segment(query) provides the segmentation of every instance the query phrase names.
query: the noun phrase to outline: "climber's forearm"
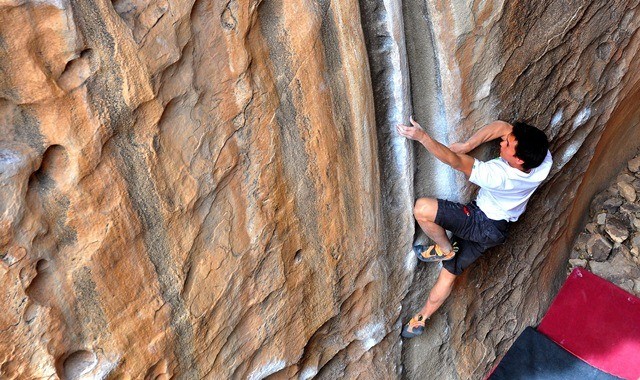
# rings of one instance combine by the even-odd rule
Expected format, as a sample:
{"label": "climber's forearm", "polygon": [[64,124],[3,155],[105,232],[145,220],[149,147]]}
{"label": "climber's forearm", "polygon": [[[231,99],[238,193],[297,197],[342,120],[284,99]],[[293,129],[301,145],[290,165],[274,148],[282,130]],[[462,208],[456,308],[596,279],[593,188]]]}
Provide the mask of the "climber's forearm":
{"label": "climber's forearm", "polygon": [[488,124],[482,128],[473,135],[464,143],[466,152],[468,152],[474,149],[483,143],[495,139],[499,138],[512,132],[513,126],[507,122],[501,121],[495,121],[489,124]]}
{"label": "climber's forearm", "polygon": [[427,134],[425,133],[420,137],[419,141],[426,149],[442,162],[450,166],[454,169],[463,172],[468,177],[470,176],[474,161],[474,158],[462,153],[456,153],[452,151],[447,147],[436,140]]}

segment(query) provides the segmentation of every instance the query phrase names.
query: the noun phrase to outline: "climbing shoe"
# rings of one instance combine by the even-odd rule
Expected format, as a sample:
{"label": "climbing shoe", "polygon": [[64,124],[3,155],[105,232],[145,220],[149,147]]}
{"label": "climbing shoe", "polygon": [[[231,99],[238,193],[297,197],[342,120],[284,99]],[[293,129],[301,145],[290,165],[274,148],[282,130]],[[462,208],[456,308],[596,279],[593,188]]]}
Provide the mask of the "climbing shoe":
{"label": "climbing shoe", "polygon": [[402,330],[401,337],[409,339],[420,335],[424,332],[426,319],[420,314],[418,314],[411,319],[407,324],[405,324]]}
{"label": "climbing shoe", "polygon": [[445,261],[450,260],[454,257],[458,250],[456,243],[452,244],[452,251],[447,254],[436,244],[430,246],[420,245],[413,246],[413,250],[419,260],[424,262],[428,262]]}

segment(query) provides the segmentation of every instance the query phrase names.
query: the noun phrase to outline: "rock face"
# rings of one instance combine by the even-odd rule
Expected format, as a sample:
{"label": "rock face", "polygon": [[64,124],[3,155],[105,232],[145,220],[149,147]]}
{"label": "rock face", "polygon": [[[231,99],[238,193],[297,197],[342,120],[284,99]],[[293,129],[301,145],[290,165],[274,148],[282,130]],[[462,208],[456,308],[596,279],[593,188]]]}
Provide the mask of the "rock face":
{"label": "rock face", "polygon": [[[0,165],[2,187],[0,253],[3,294],[0,321],[0,362],[3,378],[98,377],[261,378],[277,373],[286,377],[395,377],[399,370],[399,335],[393,334],[411,269],[384,249],[387,241],[398,242],[396,235],[383,236],[383,215],[372,87],[357,3],[254,1],[201,2],[65,1],[4,2],[0,30],[3,43]],[[406,251],[412,235],[410,206],[402,209]],[[76,352],[94,353],[90,366]],[[405,192],[398,205],[411,205],[411,195]]]}
{"label": "rock face", "polygon": [[[481,378],[525,326],[537,324],[564,278],[569,249],[591,198],[636,152],[639,140],[637,100],[640,94],[637,79],[631,79],[638,73],[639,17],[636,1],[485,1],[443,1],[404,1],[407,47],[412,85],[412,99],[418,118],[446,143],[466,138],[492,119],[521,120],[543,128],[550,138],[554,164],[550,178],[531,199],[527,212],[510,229],[510,238],[506,244],[490,252],[458,279],[451,298],[432,320],[425,336],[402,346],[406,378],[431,378],[454,379]],[[439,170],[435,173],[416,174],[416,194],[440,195],[464,181],[461,175]],[[429,281],[415,281],[405,302],[407,319],[425,301]],[[412,79],[426,72],[437,72],[431,83],[422,84]],[[469,188],[453,195],[464,200],[474,190]],[[433,166],[417,157],[417,168]],[[483,158],[492,158],[490,152],[476,152]]]}
{"label": "rock face", "polygon": [[[445,2],[232,0],[221,2],[162,0],[7,1],[0,12],[0,185],[0,281],[3,289],[0,318],[0,378],[252,378],[480,378],[523,328],[539,318],[561,280],[571,241],[587,201],[612,172],[606,166],[622,165],[638,140],[638,1]],[[399,336],[400,323],[422,303],[437,266],[417,268],[409,250],[415,230],[411,210],[416,194],[466,199],[472,192],[460,176],[439,165],[392,132],[395,123],[406,122],[413,109],[419,121],[445,142],[466,138],[491,119],[524,119],[547,130],[557,165],[524,218],[512,227],[512,240],[483,259],[460,278],[452,300],[438,313],[425,336],[402,346]]]}

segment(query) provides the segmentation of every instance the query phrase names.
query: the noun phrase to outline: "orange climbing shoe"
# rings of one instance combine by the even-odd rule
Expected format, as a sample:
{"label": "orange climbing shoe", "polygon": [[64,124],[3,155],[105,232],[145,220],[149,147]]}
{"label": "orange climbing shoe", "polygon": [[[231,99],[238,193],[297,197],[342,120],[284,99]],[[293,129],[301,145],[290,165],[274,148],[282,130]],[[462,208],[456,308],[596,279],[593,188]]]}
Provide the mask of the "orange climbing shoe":
{"label": "orange climbing shoe", "polygon": [[420,261],[429,262],[444,261],[451,260],[455,255],[458,250],[458,248],[454,242],[452,250],[448,255],[436,244],[429,246],[421,245],[417,245],[412,248],[414,252]]}
{"label": "orange climbing shoe", "polygon": [[408,339],[421,335],[424,332],[426,319],[420,314],[418,314],[411,319],[407,324],[405,324],[402,330],[401,336]]}

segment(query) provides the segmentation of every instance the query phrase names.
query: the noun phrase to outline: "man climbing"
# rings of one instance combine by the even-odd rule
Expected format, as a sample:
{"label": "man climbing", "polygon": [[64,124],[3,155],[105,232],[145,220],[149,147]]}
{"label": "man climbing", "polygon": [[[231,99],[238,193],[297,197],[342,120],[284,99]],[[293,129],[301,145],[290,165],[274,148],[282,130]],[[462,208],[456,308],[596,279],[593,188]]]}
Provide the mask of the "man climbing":
{"label": "man climbing", "polygon": [[[502,121],[495,121],[485,126],[465,142],[452,144],[450,149],[432,138],[411,118],[411,125],[398,125],[397,129],[400,135],[419,142],[438,159],[451,167],[464,173],[468,180],[480,187],[476,200],[465,205],[441,199],[421,198],[416,201],[414,209],[415,218],[424,232],[432,239],[434,244],[429,246],[416,245],[413,249],[419,260],[427,262],[442,261],[444,266],[423,308],[403,327],[402,336],[410,339],[423,333],[426,321],[443,303],[451,292],[455,278],[489,248],[501,244],[506,240],[509,223],[516,221],[523,212],[529,199],[538,186],[549,174],[552,163],[547,137],[541,130],[523,123],[510,124]],[[466,154],[481,144],[500,137],[500,158],[485,162],[480,161]],[[444,230],[449,230],[454,236],[453,245]]]}

